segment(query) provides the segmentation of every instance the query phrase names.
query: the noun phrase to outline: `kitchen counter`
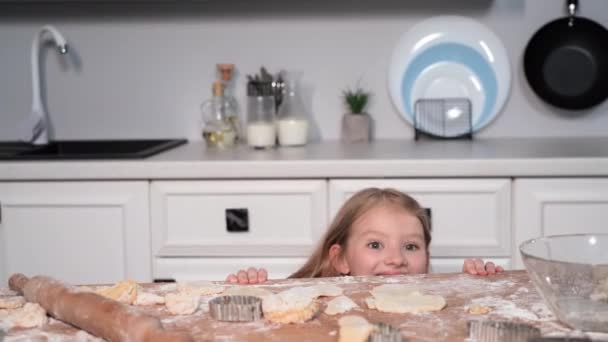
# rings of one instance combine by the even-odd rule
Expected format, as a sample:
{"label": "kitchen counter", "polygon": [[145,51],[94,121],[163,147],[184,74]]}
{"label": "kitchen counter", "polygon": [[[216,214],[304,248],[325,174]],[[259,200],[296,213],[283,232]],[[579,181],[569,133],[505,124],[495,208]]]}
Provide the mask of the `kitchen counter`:
{"label": "kitchen counter", "polygon": [[221,150],[208,148],[200,141],[190,143],[146,159],[136,160],[28,161],[0,161],[0,181],[21,180],[183,179],[312,178],[391,177],[529,177],[608,176],[608,138],[549,138],[527,139],[476,139],[471,141],[459,140],[380,140],[368,143],[346,145],[336,141],[312,143],[302,147],[280,148],[269,150],[253,150],[243,144],[233,149]]}
{"label": "kitchen counter", "polygon": [[[410,341],[463,341],[467,335],[466,321],[473,319],[489,319],[522,322],[538,327],[545,336],[581,335],[558,322],[539,296],[525,271],[508,271],[501,274],[483,277],[459,273],[452,273],[389,277],[348,277],[313,279],[303,279],[272,281],[262,286],[276,293],[291,287],[332,283],[344,288],[344,294],[352,298],[361,308],[345,313],[363,316],[370,322],[386,322],[398,328]],[[232,323],[215,321],[209,316],[207,302],[213,296],[204,296],[199,311],[191,315],[170,316],[163,305],[139,308],[160,318],[166,330],[188,330],[197,341],[215,340],[280,341],[336,341],[338,334],[337,320],[345,314],[331,316],[321,313],[309,322],[298,324],[274,324],[261,320],[249,323]],[[424,293],[441,295],[446,298],[447,305],[442,311],[416,314],[390,314],[368,309],[363,300],[369,296],[369,290],[383,283],[398,283],[419,287]],[[89,334],[55,320],[41,328],[9,331],[6,341],[14,341],[24,337],[29,340],[75,338],[81,341],[93,339]],[[159,294],[175,291],[176,284],[144,284],[149,291]],[[467,310],[472,304],[490,308],[490,312],[483,314],[471,314]],[[608,338],[608,334],[588,333],[590,337],[599,339]],[[330,298],[321,298],[325,304]]]}

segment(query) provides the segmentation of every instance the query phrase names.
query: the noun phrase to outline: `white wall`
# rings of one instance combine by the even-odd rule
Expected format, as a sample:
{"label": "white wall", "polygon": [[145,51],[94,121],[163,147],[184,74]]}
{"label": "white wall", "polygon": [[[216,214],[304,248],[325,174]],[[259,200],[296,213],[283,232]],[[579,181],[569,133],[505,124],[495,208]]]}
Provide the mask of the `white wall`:
{"label": "white wall", "polygon": [[[65,34],[71,44],[71,61],[62,64],[56,52],[46,48],[43,62],[46,78],[48,105],[57,137],[64,139],[89,138],[184,137],[199,141],[199,104],[210,95],[217,62],[235,62],[240,73],[237,79],[237,99],[244,101],[246,74],[256,73],[262,64],[272,71],[283,69],[304,71],[304,100],[313,115],[318,137],[326,140],[339,139],[339,122],[343,109],[340,97],[341,90],[362,78],[362,85],[374,91],[373,101],[368,109],[374,118],[376,138],[412,138],[413,128],[401,118],[389,99],[386,87],[387,66],[395,43],[406,30],[419,21],[434,15],[455,14],[471,16],[486,24],[501,37],[510,55],[513,67],[513,85],[509,100],[498,118],[477,134],[483,137],[524,136],[608,136],[608,102],[586,112],[566,112],[547,106],[532,93],[523,75],[521,61],[527,40],[543,24],[562,15],[564,2],[560,0],[378,0],[246,1],[232,0],[137,2],[128,5],[118,1],[99,4],[84,0],[66,3],[49,1],[45,4],[27,4],[4,0],[0,5],[0,140],[14,140],[18,137],[15,126],[29,111],[31,99],[30,46],[35,33],[42,24],[53,24]],[[608,0],[583,0],[581,13],[608,27]]]}

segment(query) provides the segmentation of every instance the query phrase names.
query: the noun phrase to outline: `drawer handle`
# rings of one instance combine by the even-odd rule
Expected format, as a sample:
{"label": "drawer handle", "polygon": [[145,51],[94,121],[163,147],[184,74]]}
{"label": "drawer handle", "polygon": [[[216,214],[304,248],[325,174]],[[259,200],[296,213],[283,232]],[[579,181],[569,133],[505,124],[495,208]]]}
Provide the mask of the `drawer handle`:
{"label": "drawer handle", "polygon": [[248,209],[246,208],[230,208],[225,210],[226,222],[226,228],[228,232],[248,232],[249,228]]}
{"label": "drawer handle", "polygon": [[157,283],[175,283],[176,281],[175,279],[169,278],[156,278],[152,280],[154,281],[152,282]]}
{"label": "drawer handle", "polygon": [[432,212],[431,208],[424,208],[424,212],[425,211],[428,218],[429,226],[429,230],[433,231],[432,230],[432,219],[431,221],[432,216]]}

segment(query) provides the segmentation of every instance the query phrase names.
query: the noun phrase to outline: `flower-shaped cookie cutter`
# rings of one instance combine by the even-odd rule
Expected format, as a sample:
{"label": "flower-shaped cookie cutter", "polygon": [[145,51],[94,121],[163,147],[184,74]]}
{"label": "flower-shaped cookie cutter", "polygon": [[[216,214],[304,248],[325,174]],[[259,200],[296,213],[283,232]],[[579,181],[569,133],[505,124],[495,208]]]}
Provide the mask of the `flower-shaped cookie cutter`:
{"label": "flower-shaped cookie cutter", "polygon": [[261,298],[252,296],[232,295],[230,296],[222,296],[212,299],[209,303],[209,308],[211,316],[218,321],[243,322],[254,321],[260,319],[262,316]]}

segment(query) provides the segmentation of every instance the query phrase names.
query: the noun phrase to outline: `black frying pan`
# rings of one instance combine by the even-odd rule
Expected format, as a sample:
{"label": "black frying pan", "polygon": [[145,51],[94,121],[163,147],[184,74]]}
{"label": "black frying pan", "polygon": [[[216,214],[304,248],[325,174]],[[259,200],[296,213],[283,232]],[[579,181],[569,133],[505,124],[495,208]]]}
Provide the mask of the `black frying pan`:
{"label": "black frying pan", "polygon": [[527,45],[524,56],[524,72],[531,87],[538,96],[545,101],[557,107],[574,110],[585,109],[599,104],[608,97],[608,30],[594,21],[584,18],[575,16],[579,0],[567,0],[569,16],[555,20],[545,25],[535,33]]}

